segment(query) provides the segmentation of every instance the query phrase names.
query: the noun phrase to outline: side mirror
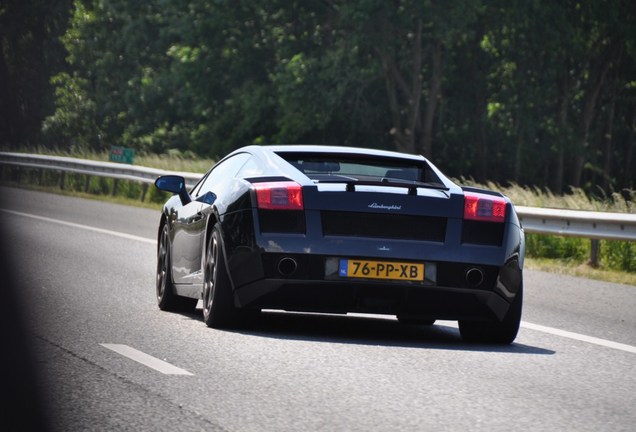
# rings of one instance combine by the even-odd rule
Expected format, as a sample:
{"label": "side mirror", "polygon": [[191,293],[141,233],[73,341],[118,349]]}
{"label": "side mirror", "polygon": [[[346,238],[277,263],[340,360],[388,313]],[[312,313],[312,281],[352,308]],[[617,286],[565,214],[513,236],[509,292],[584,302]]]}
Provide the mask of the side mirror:
{"label": "side mirror", "polygon": [[189,204],[192,200],[186,189],[185,179],[181,176],[169,175],[164,175],[166,176],[161,176],[156,179],[154,185],[160,190],[170,192],[174,194],[178,194],[181,200],[183,205]]}

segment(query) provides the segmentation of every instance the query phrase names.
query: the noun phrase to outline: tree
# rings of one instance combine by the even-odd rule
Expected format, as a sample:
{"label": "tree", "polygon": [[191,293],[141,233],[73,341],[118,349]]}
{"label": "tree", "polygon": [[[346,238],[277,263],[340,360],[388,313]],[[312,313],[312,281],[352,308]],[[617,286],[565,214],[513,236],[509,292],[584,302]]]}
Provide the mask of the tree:
{"label": "tree", "polygon": [[[483,45],[495,60],[491,82],[491,117],[514,143],[514,180],[543,184],[561,192],[568,172],[571,186],[579,187],[582,183],[584,168],[594,161],[595,146],[590,143],[591,136],[602,128],[597,117],[600,96],[612,88],[608,80],[609,73],[626,58],[622,55],[629,32],[633,32],[633,13],[626,10],[626,3],[619,0],[607,3],[574,1],[556,3],[535,0],[528,2],[501,2],[490,11],[498,15],[499,26],[490,28]],[[533,154],[528,158],[523,156],[523,147],[529,143],[533,145]],[[544,171],[543,181],[532,172]],[[539,170],[541,161],[545,161],[544,170]],[[593,136],[596,142],[603,139]]]}
{"label": "tree", "polygon": [[453,176],[476,177],[481,180],[512,181],[565,191],[567,182],[593,189],[597,182],[610,189],[634,183],[635,41],[635,13],[626,0],[611,0],[601,4],[588,0],[552,2],[545,0],[458,0],[451,2],[404,0],[290,0],[266,0],[259,2],[191,0],[151,0],[141,3],[118,0],[77,0],[63,42],[68,52],[66,70],[60,69],[55,78],[56,112],[44,122],[45,136],[53,146],[73,145],[99,149],[116,144],[159,153],[172,149],[217,157],[245,144],[288,143],[319,143],[387,148],[427,155]]}
{"label": "tree", "polygon": [[338,6],[343,22],[343,27],[352,29],[352,36],[360,48],[380,62],[386,87],[387,102],[392,125],[391,131],[395,149],[411,153],[421,153],[430,157],[433,153],[434,123],[442,91],[447,52],[456,48],[465,38],[480,11],[480,2],[467,0],[441,5],[434,1],[399,1],[391,3],[377,0],[364,2],[344,2]]}
{"label": "tree", "polygon": [[12,147],[38,144],[40,125],[45,116],[51,113],[54,108],[53,88],[49,81],[51,74],[67,69],[64,60],[64,50],[58,38],[64,31],[70,5],[70,1],[65,0],[53,2],[37,0],[4,0],[0,6],[0,145]]}

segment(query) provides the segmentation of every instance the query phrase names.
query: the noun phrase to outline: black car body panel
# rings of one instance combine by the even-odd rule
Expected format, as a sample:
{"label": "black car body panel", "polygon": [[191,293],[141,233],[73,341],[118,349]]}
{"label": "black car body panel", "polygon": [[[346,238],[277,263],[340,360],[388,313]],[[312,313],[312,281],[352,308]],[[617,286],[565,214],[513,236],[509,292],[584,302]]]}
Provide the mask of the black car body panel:
{"label": "black car body panel", "polygon": [[[217,163],[185,197],[183,193],[174,196],[164,205],[159,233],[165,223],[169,228],[171,274],[175,294],[195,298],[202,298],[206,244],[214,225],[220,227],[223,250],[235,307],[247,309],[276,309],[343,313],[352,312],[391,314],[431,319],[502,321],[521,289],[525,245],[523,232],[511,201],[497,192],[457,186],[424,157],[370,149],[321,146],[250,146],[235,151]],[[484,219],[479,212],[469,218],[465,213],[469,195],[488,213]],[[276,207],[279,191],[290,207]],[[373,278],[350,276],[366,270]],[[410,269],[418,280],[408,279],[405,272]],[[261,201],[260,189],[271,202]]]}

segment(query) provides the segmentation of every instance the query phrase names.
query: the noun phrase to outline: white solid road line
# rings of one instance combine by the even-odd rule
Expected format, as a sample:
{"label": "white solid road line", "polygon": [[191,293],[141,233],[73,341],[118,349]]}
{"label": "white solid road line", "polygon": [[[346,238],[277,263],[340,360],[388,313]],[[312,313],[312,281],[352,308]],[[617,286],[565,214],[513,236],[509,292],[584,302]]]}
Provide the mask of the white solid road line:
{"label": "white solid road line", "polygon": [[[532,330],[593,344],[636,354],[636,347],[629,345],[603,339],[572,332],[550,327],[530,323],[523,321],[520,327]],[[8,213],[45,221],[106,234],[143,242],[152,244],[156,244],[156,241],[142,237],[122,233],[58,220],[40,216],[3,209],[0,209],[0,211]]]}
{"label": "white solid road line", "polygon": [[4,209],[0,209],[0,211],[7,213],[21,216],[53,223],[67,226],[91,231],[115,236],[123,238],[148,243],[155,245],[157,240],[154,240],[138,236],[118,232],[94,227],[59,220],[36,215],[25,213]]}
{"label": "white solid road line", "polygon": [[126,345],[116,344],[110,344],[102,343],[100,345],[115,352],[153,369],[154,369],[164,374],[175,375],[193,375],[193,374],[183,369],[177,367],[166,362],[151,356],[143,352]]}
{"label": "white solid road line", "polygon": [[549,327],[526,322],[522,322],[521,327],[554,335],[568,338],[593,344],[636,354],[636,347],[629,345],[603,339],[567,331]]}
{"label": "white solid road line", "polygon": [[[522,321],[520,327],[553,335],[558,336],[593,344],[596,345],[615,349],[631,353],[636,353],[636,347],[629,345],[603,339],[550,327],[534,324],[528,322]],[[366,317],[367,318],[372,317],[380,319],[397,320],[394,316],[370,314],[347,314],[351,316],[357,316],[362,318]],[[437,324],[457,329],[458,325],[457,321],[437,320]]]}
{"label": "white solid road line", "polygon": [[[596,345],[610,348],[636,354],[636,347],[629,345],[616,342],[595,337],[563,330],[522,321],[520,325],[521,328],[537,331],[553,335],[593,344]],[[458,328],[456,321],[439,321],[440,325],[442,323],[450,327]]]}

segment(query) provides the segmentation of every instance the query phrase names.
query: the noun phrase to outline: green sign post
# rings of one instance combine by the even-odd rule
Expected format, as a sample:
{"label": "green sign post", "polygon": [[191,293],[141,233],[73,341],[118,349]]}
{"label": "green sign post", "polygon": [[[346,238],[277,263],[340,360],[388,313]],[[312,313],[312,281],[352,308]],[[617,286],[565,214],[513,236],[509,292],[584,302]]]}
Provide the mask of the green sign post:
{"label": "green sign post", "polygon": [[111,146],[109,157],[110,162],[115,162],[129,164],[133,164],[134,161],[135,151],[134,149],[122,147],[115,146]]}

